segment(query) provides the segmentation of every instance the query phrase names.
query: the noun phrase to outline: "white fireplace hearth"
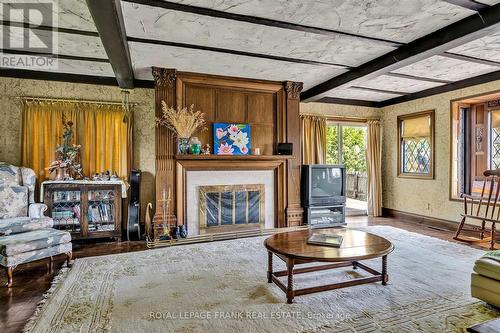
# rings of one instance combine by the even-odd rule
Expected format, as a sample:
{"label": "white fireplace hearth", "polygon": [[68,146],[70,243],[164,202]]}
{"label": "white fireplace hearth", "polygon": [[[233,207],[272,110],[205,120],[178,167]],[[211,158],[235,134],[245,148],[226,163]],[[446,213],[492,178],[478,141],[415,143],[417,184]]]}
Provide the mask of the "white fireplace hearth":
{"label": "white fireplace hearth", "polygon": [[234,170],[228,171],[186,171],[186,221],[189,236],[195,236],[200,234],[200,189],[209,186],[236,185],[262,185],[264,189],[264,198],[263,211],[264,221],[261,226],[265,228],[273,228],[275,225],[275,202],[276,198],[275,189],[275,172],[272,170],[254,170],[252,171]]}

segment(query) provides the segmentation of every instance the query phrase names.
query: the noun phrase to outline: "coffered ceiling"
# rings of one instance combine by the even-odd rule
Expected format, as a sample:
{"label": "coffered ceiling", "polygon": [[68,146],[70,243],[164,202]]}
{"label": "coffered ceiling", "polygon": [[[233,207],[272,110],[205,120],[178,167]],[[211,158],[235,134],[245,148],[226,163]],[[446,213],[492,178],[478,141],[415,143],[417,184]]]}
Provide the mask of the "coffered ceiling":
{"label": "coffered ceiling", "polygon": [[[291,80],[304,82],[303,100],[379,106],[391,104],[447,90],[500,78],[500,0],[319,0],[313,1],[287,0],[65,0],[54,1],[57,20],[50,26],[42,26],[36,17],[12,16],[7,20],[2,16],[2,43],[1,54],[18,56],[33,55],[5,45],[3,38],[20,41],[26,28],[41,35],[55,32],[57,45],[52,53],[44,56],[58,58],[57,67],[47,69],[24,66],[0,66],[0,75],[108,83],[130,88],[134,86],[152,86],[151,66],[166,67],[186,71],[280,81]],[[8,1],[0,0],[6,9]]]}

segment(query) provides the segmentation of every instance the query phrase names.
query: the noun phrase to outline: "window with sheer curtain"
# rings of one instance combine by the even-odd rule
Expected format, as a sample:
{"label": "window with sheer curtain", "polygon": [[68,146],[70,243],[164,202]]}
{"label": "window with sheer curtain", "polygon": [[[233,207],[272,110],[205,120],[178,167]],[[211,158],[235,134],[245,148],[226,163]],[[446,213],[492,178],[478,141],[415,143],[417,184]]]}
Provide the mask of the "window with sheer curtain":
{"label": "window with sheer curtain", "polygon": [[81,145],[80,157],[84,176],[90,177],[95,173],[101,173],[108,170],[115,173],[120,177],[126,179],[131,169],[132,157],[132,128],[133,124],[132,113],[127,113],[120,104],[105,104],[77,102],[25,101],[23,106],[22,123],[22,154],[21,159],[22,165],[33,169],[39,181],[50,178],[47,168],[56,157],[55,152],[56,147],[60,142],[64,130],[62,123],[63,115],[66,120],[74,122],[74,144]]}

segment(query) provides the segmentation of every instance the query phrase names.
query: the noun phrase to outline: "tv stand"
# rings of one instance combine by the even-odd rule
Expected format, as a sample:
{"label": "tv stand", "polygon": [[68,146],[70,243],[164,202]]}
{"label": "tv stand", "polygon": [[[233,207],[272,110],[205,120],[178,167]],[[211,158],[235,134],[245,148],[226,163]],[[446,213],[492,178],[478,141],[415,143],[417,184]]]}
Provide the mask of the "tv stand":
{"label": "tv stand", "polygon": [[327,206],[313,206],[305,207],[305,223],[311,228],[337,227],[346,225],[345,220],[345,203],[340,203]]}

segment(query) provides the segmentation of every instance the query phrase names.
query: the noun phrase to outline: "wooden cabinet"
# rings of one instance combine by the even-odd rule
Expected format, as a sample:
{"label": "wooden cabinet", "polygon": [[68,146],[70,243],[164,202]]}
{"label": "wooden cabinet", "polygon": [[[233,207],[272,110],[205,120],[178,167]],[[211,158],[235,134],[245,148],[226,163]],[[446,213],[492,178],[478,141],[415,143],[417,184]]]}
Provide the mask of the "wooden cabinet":
{"label": "wooden cabinet", "polygon": [[69,231],[74,239],[103,238],[112,238],[116,239],[121,238],[122,202],[121,190],[122,185],[114,183],[110,184],[75,183],[71,182],[57,183],[42,183],[43,193],[43,201],[48,207],[48,211],[47,215],[53,218],[54,222],[54,228]]}

